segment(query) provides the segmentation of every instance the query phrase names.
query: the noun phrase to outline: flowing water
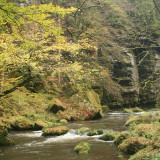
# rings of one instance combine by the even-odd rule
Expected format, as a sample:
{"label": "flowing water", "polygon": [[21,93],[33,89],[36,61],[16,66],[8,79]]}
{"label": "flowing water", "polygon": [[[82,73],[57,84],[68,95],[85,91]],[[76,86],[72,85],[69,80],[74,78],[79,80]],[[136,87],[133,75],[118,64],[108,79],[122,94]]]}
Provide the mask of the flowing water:
{"label": "flowing water", "polygon": [[[106,142],[99,140],[99,136],[88,137],[86,134],[82,135],[77,135],[77,129],[83,127],[89,127],[93,129],[103,129],[105,133],[110,130],[117,131],[124,131],[128,129],[124,125],[126,120],[130,115],[125,113],[118,111],[120,112],[112,112],[106,113],[102,119],[97,120],[85,121],[73,122],[68,125],[70,131],[66,134],[62,136],[54,137],[42,137],[42,131],[38,131],[12,132],[8,135],[13,139],[14,139],[17,145],[8,147],[0,147],[0,160],[127,160],[128,156],[126,155],[120,156],[116,146],[114,145],[113,141]],[[87,141],[91,146],[90,152],[86,155],[79,155],[74,152],[74,146],[82,141]]]}

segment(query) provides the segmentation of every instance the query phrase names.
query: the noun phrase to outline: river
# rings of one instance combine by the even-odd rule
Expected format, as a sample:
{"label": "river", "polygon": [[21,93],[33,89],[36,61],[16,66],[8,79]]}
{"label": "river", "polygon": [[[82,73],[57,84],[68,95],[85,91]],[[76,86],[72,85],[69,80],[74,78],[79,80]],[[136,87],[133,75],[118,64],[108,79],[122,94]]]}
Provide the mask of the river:
{"label": "river", "polygon": [[[119,157],[119,152],[117,148],[112,141],[106,142],[99,140],[99,136],[90,137],[86,135],[77,135],[77,129],[83,127],[88,127],[94,129],[103,129],[105,133],[110,130],[117,131],[124,131],[128,129],[124,125],[126,120],[130,115],[121,111],[114,111],[112,112],[105,113],[103,118],[98,120],[82,121],[78,121],[69,123],[68,126],[71,129],[68,133],[62,136],[54,137],[42,137],[42,131],[28,131],[18,132],[14,131],[10,132],[9,137],[15,140],[16,144],[15,146],[5,147],[0,147],[0,160],[127,160],[129,155],[122,154]],[[79,155],[74,152],[74,146],[82,141],[86,141],[91,144],[91,149],[87,155]]]}

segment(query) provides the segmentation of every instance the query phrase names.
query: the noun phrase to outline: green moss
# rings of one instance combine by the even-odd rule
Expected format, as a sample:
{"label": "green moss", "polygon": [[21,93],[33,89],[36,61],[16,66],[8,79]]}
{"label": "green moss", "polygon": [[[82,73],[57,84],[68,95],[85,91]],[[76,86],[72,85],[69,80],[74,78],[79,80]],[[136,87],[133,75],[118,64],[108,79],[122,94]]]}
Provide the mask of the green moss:
{"label": "green moss", "polygon": [[0,146],[8,146],[16,144],[15,143],[13,140],[7,137],[2,134],[0,134]]}
{"label": "green moss", "polygon": [[101,129],[94,130],[96,129],[92,130],[88,130],[90,131],[86,134],[89,136],[99,135],[103,134],[103,130]]}
{"label": "green moss", "polygon": [[138,136],[143,136],[149,139],[151,139],[155,137],[159,137],[158,136],[160,132],[160,123],[159,125],[157,124],[139,124],[135,126],[133,131],[134,133],[140,135]]}
{"label": "green moss", "polygon": [[34,127],[34,122],[31,121],[26,119],[17,119],[19,120],[15,120],[15,122],[11,125],[13,129],[18,131],[27,130],[32,130]]}
{"label": "green moss", "polygon": [[50,128],[43,130],[43,134],[41,135],[46,136],[58,136],[66,134],[69,130],[69,128],[65,126],[56,126],[58,127]]}
{"label": "green moss", "polygon": [[84,134],[85,133],[91,129],[87,127],[83,127],[79,129],[78,128],[77,134],[80,135]]}
{"label": "green moss", "polygon": [[145,148],[152,143],[151,142],[149,139],[142,137],[129,137],[129,138],[123,141],[118,147],[120,150],[126,153],[131,155],[136,153],[138,151]]}
{"label": "green moss", "polygon": [[90,103],[91,103],[91,105],[98,108],[102,108],[101,104],[99,103],[101,103],[99,97],[99,95],[93,90],[88,90],[87,93],[88,98]]}
{"label": "green moss", "polygon": [[68,121],[66,119],[62,119],[61,118],[60,123],[64,124],[68,124]]}
{"label": "green moss", "polygon": [[79,154],[87,154],[89,152],[90,148],[90,144],[86,142],[82,142],[80,143],[74,147],[74,151],[78,153]]}
{"label": "green moss", "polygon": [[5,127],[1,126],[0,127],[0,134],[6,136],[8,135],[8,131]]}
{"label": "green moss", "polygon": [[106,141],[110,141],[115,139],[118,135],[120,133],[114,132],[109,132],[105,134],[100,137],[99,139]]}
{"label": "green moss", "polygon": [[125,108],[124,111],[126,113],[141,112],[144,112],[142,111],[144,110],[138,107],[134,107],[136,108]]}
{"label": "green moss", "polygon": [[128,138],[130,134],[128,133],[122,132],[117,136],[116,137],[114,140],[114,144],[118,145],[117,146],[123,142],[124,140]]}
{"label": "green moss", "polygon": [[160,149],[155,149],[151,146],[150,146],[146,148],[137,152],[137,153],[130,157],[129,160],[159,160],[160,158]]}

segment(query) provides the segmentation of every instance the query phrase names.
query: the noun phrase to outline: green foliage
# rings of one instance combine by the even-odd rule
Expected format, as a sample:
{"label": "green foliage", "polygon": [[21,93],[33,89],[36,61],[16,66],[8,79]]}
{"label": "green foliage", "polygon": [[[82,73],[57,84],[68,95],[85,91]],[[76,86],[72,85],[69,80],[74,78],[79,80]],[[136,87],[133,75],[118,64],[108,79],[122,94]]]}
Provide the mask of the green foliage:
{"label": "green foliage", "polygon": [[54,20],[53,15],[59,15],[62,19],[67,14],[72,13],[75,9],[73,8],[69,9],[65,9],[58,6],[53,6],[52,4],[48,4],[36,6],[34,5],[26,7],[19,7],[12,3],[5,0],[0,2],[0,44],[0,68],[1,80],[0,78],[1,84],[1,92],[15,86],[15,83],[22,79],[26,76],[31,76],[42,73],[44,69],[42,63],[45,59],[48,54],[44,56],[41,51],[40,55],[39,52],[44,39],[51,37],[54,43],[62,44],[64,42],[64,38],[60,35],[63,33],[60,25],[59,27],[56,22],[56,17]]}

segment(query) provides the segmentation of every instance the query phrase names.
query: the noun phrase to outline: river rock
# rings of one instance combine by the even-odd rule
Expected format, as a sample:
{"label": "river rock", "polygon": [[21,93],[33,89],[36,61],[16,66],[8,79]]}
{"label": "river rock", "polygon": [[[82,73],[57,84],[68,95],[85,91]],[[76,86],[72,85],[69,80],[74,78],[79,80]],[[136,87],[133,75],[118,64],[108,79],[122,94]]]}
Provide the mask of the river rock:
{"label": "river rock", "polygon": [[103,134],[103,130],[102,129],[98,129],[96,130],[95,128],[94,130],[90,130],[87,135],[90,136],[99,135]]}
{"label": "river rock", "polygon": [[74,151],[78,153],[79,154],[87,154],[90,149],[90,144],[86,142],[83,142],[79,143],[79,144],[75,146]]}
{"label": "river rock", "polygon": [[114,144],[118,145],[117,146],[123,142],[123,141],[129,137],[129,133],[121,132],[114,140]]}
{"label": "river rock", "polygon": [[0,146],[5,146],[14,145],[15,143],[13,140],[7,137],[2,134],[0,134]]}
{"label": "river rock", "polygon": [[44,130],[42,135],[45,136],[58,136],[66,134],[69,130],[69,128],[65,126],[56,126],[58,127],[50,128]]}
{"label": "river rock", "polygon": [[19,131],[28,130],[32,130],[34,127],[34,123],[28,120],[24,119],[20,119],[16,120],[12,125],[11,123],[11,127],[15,130]]}
{"label": "river rock", "polygon": [[109,132],[105,134],[100,137],[99,139],[106,141],[109,141],[114,140],[119,133],[115,132]]}
{"label": "river rock", "polygon": [[41,129],[47,126],[47,124],[41,121],[37,121],[34,125],[34,130],[43,130]]}
{"label": "river rock", "polygon": [[84,134],[85,133],[91,129],[87,127],[83,127],[79,129],[78,128],[77,134],[80,135]]}
{"label": "river rock", "polygon": [[118,147],[120,150],[126,153],[131,155],[136,153],[138,151],[145,148],[152,143],[151,142],[149,139],[142,137],[131,137],[127,139],[122,142]]}

